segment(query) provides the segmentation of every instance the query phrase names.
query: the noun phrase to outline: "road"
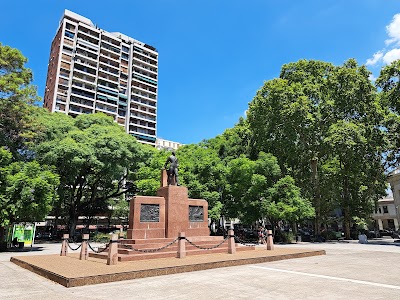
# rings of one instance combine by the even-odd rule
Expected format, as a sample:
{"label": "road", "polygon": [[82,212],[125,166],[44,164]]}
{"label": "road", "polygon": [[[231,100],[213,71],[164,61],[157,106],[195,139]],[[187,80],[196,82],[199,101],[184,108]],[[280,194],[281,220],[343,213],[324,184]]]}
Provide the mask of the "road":
{"label": "road", "polygon": [[360,244],[354,242],[326,243],[301,243],[276,247],[294,247],[326,250],[327,255],[258,264],[239,266],[147,278],[71,288],[66,288],[8,262],[11,256],[48,254],[59,253],[61,244],[42,244],[37,251],[14,253],[0,253],[0,299],[28,299],[32,300],[43,299],[228,299],[349,299],[400,299],[400,244],[389,240],[386,245]]}

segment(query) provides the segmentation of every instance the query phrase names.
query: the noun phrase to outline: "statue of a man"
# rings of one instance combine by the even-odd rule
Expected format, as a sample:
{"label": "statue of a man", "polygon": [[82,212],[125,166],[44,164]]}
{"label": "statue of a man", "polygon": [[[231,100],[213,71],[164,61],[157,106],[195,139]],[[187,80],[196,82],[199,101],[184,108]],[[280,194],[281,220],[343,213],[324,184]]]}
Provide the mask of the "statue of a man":
{"label": "statue of a man", "polygon": [[175,154],[174,150],[172,153],[173,154],[168,157],[164,167],[166,169],[169,162],[169,169],[167,170],[168,176],[168,185],[170,185],[172,181],[172,178],[175,178],[176,185],[180,186],[179,185],[178,176],[178,160],[175,155]]}

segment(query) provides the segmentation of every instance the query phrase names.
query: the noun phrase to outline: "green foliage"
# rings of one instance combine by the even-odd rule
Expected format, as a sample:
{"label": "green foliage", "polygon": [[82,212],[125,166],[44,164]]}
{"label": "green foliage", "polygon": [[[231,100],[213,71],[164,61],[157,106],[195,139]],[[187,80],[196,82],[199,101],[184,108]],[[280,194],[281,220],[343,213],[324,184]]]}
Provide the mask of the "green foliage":
{"label": "green foliage", "polygon": [[295,234],[293,232],[289,232],[281,231],[279,234],[280,237],[282,242],[288,244],[293,243],[295,240]]}
{"label": "green foliage", "polygon": [[66,127],[58,124],[66,118],[59,114],[49,114],[40,119],[46,131],[42,136],[42,141],[35,149],[38,160],[43,163],[56,166],[61,182],[58,192],[60,197],[59,208],[67,212],[70,230],[74,230],[79,215],[92,216],[97,213],[108,211],[107,200],[111,198],[117,198],[128,191],[124,187],[124,180],[134,178],[134,171],[139,167],[142,153],[140,146],[132,136],[126,134],[123,129],[109,117],[103,114],[81,115],[67,122]]}
{"label": "green foliage", "polygon": [[300,189],[296,186],[293,178],[289,176],[285,176],[277,181],[269,190],[268,198],[264,205],[265,212],[269,219],[275,223],[280,220],[284,220],[294,224],[306,219],[310,219],[315,216],[315,212],[310,201],[301,197]]}
{"label": "green foliage", "polygon": [[24,144],[24,133],[32,120],[30,112],[33,109],[28,105],[40,100],[36,92],[36,87],[30,85],[32,78],[32,72],[23,65],[28,61],[19,50],[7,46],[3,46],[0,42],[0,145],[5,147],[12,152],[14,158],[18,159],[21,155]]}
{"label": "green foliage", "polygon": [[93,235],[93,239],[92,237],[93,242],[104,243],[108,243],[110,240],[110,234],[106,233],[95,233],[97,234]]}
{"label": "green foliage", "polygon": [[396,60],[389,65],[383,67],[375,83],[377,87],[381,89],[380,97],[379,99],[381,102],[383,107],[386,108],[385,113],[385,121],[384,125],[387,130],[387,134],[388,150],[386,154],[386,163],[388,168],[398,168],[400,163],[400,86],[399,78],[400,74],[400,60]]}
{"label": "green foliage", "polygon": [[13,222],[25,222],[42,221],[51,209],[53,203],[56,199],[56,189],[59,183],[58,175],[54,174],[53,169],[44,166],[40,166],[37,161],[25,162],[16,162],[10,163],[11,159],[11,153],[0,148],[0,208],[0,226],[4,226]]}
{"label": "green foliage", "polygon": [[255,152],[262,151],[270,153],[276,156],[283,173],[294,177],[305,198],[313,199],[313,204],[316,210],[317,224],[326,219],[333,208],[340,208],[344,211],[346,224],[349,229],[352,217],[370,213],[372,203],[384,195],[385,177],[381,162],[386,146],[384,123],[384,108],[376,90],[369,80],[369,71],[363,66],[358,66],[356,60],[350,59],[341,66],[334,66],[325,62],[301,60],[297,62],[284,65],[279,78],[266,82],[249,105],[248,116],[249,127],[254,139]]}

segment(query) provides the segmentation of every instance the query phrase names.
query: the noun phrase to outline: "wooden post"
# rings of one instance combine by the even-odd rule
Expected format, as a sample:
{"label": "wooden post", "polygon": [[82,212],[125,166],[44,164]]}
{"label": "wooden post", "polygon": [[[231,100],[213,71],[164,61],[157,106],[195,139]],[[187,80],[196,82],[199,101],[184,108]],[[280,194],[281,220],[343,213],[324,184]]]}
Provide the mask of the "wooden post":
{"label": "wooden post", "polygon": [[87,260],[88,258],[88,247],[87,245],[89,237],[89,234],[82,234],[82,240],[80,256],[80,260]]}
{"label": "wooden post", "polygon": [[107,261],[107,265],[116,265],[118,260],[118,234],[113,234],[111,237],[109,244],[108,254]]}
{"label": "wooden post", "polygon": [[273,237],[272,230],[268,230],[267,233],[268,233],[267,236],[267,250],[274,250],[274,246]]}
{"label": "wooden post", "polygon": [[228,229],[228,253],[231,254],[235,254],[236,252],[235,242],[234,237],[234,230],[230,229],[229,231]]}
{"label": "wooden post", "polygon": [[66,256],[68,252],[68,248],[67,241],[69,237],[69,234],[63,234],[62,243],[61,251],[60,256]]}
{"label": "wooden post", "polygon": [[185,240],[185,232],[179,232],[178,237],[178,247],[177,258],[184,258],[186,257]]}

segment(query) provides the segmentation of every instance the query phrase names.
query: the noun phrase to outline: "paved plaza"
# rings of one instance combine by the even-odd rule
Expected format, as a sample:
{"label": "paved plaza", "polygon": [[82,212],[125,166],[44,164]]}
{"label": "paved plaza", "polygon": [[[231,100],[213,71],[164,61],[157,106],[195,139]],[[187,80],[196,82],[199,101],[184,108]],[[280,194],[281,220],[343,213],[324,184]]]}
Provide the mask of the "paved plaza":
{"label": "paved plaza", "polygon": [[115,299],[119,298],[130,299],[268,299],[400,299],[400,243],[393,243],[393,240],[387,240],[384,245],[374,244],[359,244],[355,242],[325,243],[301,243],[283,246],[315,250],[319,249],[326,250],[327,255],[215,269],[101,284],[71,288],[67,288],[17,266],[9,261],[11,256],[57,254],[60,250],[60,244],[38,244],[36,251],[24,252],[10,252],[0,253],[0,299]]}

